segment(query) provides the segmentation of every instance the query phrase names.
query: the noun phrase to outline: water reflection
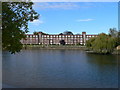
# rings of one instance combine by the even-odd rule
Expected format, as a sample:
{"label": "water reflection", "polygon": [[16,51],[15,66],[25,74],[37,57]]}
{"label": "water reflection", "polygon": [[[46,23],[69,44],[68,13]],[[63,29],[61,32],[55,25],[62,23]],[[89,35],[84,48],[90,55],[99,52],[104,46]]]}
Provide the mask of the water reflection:
{"label": "water reflection", "polygon": [[109,64],[116,65],[118,61],[117,58],[117,56],[115,55],[106,55],[92,54],[87,54],[88,58],[89,56],[89,61],[92,63],[94,63],[103,65],[106,64],[104,65]]}
{"label": "water reflection", "polygon": [[118,80],[117,57],[113,55],[101,55],[87,54],[83,51],[77,50],[23,50],[22,52],[14,55],[12,55],[7,52],[3,52],[3,83],[17,87],[30,88],[55,88],[65,88],[63,87],[72,88],[113,88],[118,87]]}

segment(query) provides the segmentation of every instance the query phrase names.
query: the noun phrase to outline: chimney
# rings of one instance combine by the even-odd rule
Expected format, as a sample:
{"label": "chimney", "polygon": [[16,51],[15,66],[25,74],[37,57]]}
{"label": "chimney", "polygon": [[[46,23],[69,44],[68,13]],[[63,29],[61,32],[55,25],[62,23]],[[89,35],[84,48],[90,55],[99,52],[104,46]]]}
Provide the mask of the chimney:
{"label": "chimney", "polygon": [[86,32],[82,32],[82,35],[86,35]]}

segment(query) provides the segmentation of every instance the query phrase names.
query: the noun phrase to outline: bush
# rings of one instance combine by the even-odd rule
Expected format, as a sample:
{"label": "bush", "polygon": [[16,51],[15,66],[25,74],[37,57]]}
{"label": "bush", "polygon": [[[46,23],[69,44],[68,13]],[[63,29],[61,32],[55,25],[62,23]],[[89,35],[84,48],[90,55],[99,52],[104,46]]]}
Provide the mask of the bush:
{"label": "bush", "polygon": [[111,53],[115,47],[116,43],[116,39],[115,38],[108,35],[104,33],[102,33],[97,36],[99,37],[95,37],[90,39],[86,42],[86,47],[90,48],[92,50],[97,53],[102,53],[106,54],[107,53]]}

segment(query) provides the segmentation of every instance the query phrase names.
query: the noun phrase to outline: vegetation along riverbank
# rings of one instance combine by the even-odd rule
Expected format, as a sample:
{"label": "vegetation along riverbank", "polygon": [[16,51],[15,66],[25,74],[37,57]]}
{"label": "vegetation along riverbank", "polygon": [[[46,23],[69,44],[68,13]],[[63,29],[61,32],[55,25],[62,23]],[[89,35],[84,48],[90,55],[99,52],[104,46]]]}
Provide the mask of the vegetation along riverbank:
{"label": "vegetation along riverbank", "polygon": [[78,45],[74,46],[76,45],[23,45],[23,49],[76,49],[77,51],[77,49],[81,50],[85,50],[86,48],[86,46],[82,46]]}
{"label": "vegetation along riverbank", "polygon": [[63,50],[83,50],[87,52],[87,53],[100,54],[119,54],[120,56],[120,50],[116,48],[110,53],[98,53],[92,50],[91,50],[85,46],[75,45],[77,46],[73,45],[23,45],[23,48],[24,50],[29,49],[40,49],[47,50],[45,49],[50,50],[58,49]]}
{"label": "vegetation along riverbank", "polygon": [[114,28],[109,30],[109,34],[102,33],[100,34],[96,37],[90,38],[90,39],[86,41],[86,46],[88,50],[88,51],[92,51],[96,53],[102,54],[106,54],[119,53],[120,47],[120,31],[118,31]]}

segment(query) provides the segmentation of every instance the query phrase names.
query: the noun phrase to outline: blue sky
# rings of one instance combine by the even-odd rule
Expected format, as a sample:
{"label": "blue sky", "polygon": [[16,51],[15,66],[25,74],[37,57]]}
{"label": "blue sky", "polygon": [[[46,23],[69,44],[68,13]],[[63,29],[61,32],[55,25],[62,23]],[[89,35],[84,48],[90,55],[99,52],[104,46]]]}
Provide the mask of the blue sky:
{"label": "blue sky", "polygon": [[118,3],[116,2],[35,2],[34,6],[33,6],[35,10],[36,11],[40,14],[40,18],[37,20],[32,21],[34,22],[29,22],[29,33],[33,33],[35,31],[40,31],[51,34],[58,34],[65,31],[71,31],[75,34],[80,33],[83,31],[85,31],[89,34],[96,34],[104,32],[104,33],[108,33],[110,27],[111,28],[118,28]]}

